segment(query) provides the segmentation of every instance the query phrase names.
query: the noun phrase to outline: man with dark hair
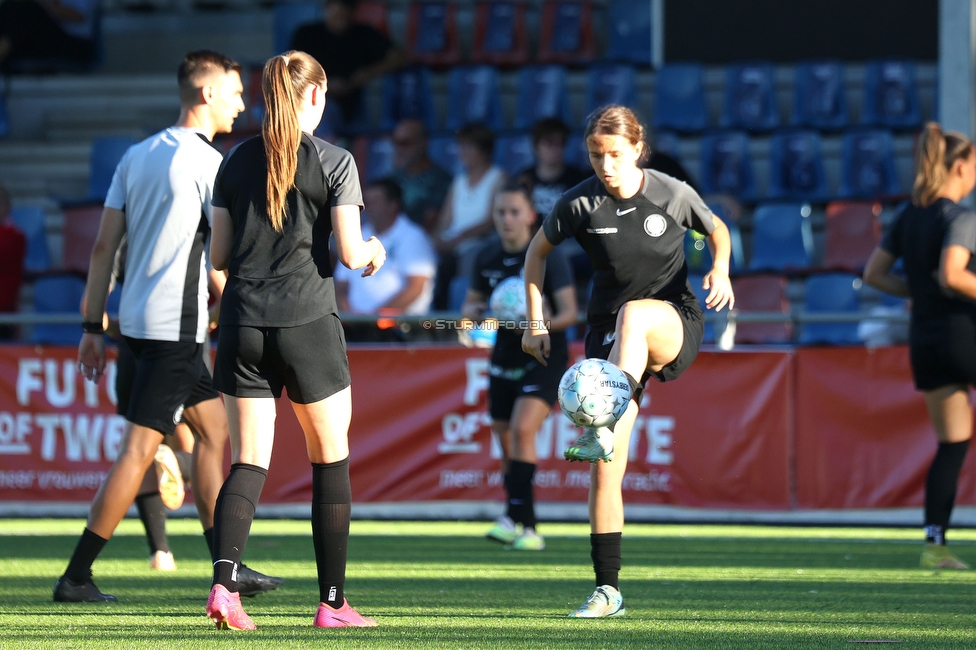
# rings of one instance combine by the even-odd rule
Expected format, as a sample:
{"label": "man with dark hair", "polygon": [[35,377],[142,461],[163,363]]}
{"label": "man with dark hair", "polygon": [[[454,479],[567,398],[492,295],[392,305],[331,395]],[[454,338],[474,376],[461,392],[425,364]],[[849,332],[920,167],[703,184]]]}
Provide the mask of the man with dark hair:
{"label": "man with dark hair", "polygon": [[412,221],[431,233],[435,227],[452,180],[451,175],[431,160],[428,154],[428,142],[427,133],[423,123],[417,119],[406,119],[397,124],[392,134],[395,170],[392,177],[403,190],[403,210]]}
{"label": "man with dark hair", "polygon": [[[228,434],[226,415],[203,359],[203,343],[209,323],[206,262],[203,253],[210,226],[212,188],[222,156],[210,143],[216,133],[229,133],[237,115],[244,110],[239,65],[209,50],[188,54],[179,71],[181,113],[176,124],[129,148],[117,166],[106,200],[91,260],[85,295],[83,334],[79,347],[79,369],[86,379],[97,382],[105,370],[103,315],[116,252],[124,235],[128,243],[126,274],[119,309],[119,329],[136,360],[125,414],[126,426],[116,459],[93,500],[86,527],[66,569],[53,588],[55,602],[110,602],[118,599],[99,590],[91,578],[92,565],[130,506],[164,436],[171,433],[183,418],[199,435],[194,448],[193,487],[197,511],[212,554],[214,505],[223,479],[222,465]],[[258,588],[254,593],[276,587],[280,582],[248,569],[245,579]]]}
{"label": "man with dark hair", "polygon": [[289,49],[303,51],[315,58],[322,66],[327,75],[329,100],[326,106],[325,118],[339,135],[347,135],[353,122],[364,113],[363,89],[370,80],[406,65],[406,56],[386,36],[371,26],[353,22],[355,0],[324,0],[324,20],[300,26],[293,35]]}

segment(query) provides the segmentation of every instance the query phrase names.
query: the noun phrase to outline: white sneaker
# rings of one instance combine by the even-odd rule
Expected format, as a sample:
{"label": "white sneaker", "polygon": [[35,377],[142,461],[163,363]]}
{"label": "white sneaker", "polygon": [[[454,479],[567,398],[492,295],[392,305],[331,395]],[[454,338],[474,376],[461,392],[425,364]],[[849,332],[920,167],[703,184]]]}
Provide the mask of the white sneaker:
{"label": "white sneaker", "polygon": [[567,616],[577,618],[597,618],[621,616],[625,614],[625,610],[622,595],[617,589],[609,585],[602,585],[597,587],[588,599],[575,611]]}
{"label": "white sneaker", "polygon": [[178,570],[172,552],[157,551],[149,558],[149,565],[151,569],[166,572],[172,572]]}
{"label": "white sneaker", "polygon": [[520,535],[513,540],[510,544],[506,545],[506,549],[525,551],[540,551],[545,549],[545,542],[543,537],[537,533],[534,529],[528,528]]}
{"label": "white sneaker", "polygon": [[486,535],[487,538],[504,544],[511,544],[519,535],[518,525],[507,515],[501,515],[495,522],[493,526]]}

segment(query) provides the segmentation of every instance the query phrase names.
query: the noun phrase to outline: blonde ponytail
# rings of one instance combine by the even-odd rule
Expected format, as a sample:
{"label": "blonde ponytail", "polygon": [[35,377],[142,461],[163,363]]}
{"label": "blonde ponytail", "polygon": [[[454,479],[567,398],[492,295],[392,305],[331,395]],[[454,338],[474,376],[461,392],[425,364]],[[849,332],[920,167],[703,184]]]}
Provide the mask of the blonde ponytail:
{"label": "blonde ponytail", "polygon": [[912,203],[919,207],[928,207],[938,199],[949,176],[950,171],[957,160],[969,158],[973,151],[973,144],[966,136],[955,132],[944,133],[938,123],[929,122],[924,127],[917,140],[915,155],[915,177],[912,193]]}

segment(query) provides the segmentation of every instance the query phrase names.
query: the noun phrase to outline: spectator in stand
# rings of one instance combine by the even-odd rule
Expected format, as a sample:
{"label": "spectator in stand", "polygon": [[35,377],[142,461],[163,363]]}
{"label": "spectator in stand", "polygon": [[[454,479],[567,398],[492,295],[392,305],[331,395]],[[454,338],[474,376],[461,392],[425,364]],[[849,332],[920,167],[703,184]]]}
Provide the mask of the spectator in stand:
{"label": "spectator in stand", "polygon": [[565,154],[570,128],[559,118],[551,117],[542,120],[533,125],[532,134],[535,165],[518,173],[518,180],[530,188],[533,203],[540,222],[551,210],[560,196],[566,191],[591,176],[592,172],[564,163]]}
{"label": "spectator in stand", "polygon": [[403,196],[403,210],[410,220],[424,228],[429,233],[435,228],[452,180],[451,175],[431,160],[428,154],[428,141],[426,129],[421,121],[416,119],[406,119],[397,124],[392,134],[395,170],[391,178],[400,186]]}
{"label": "spectator in stand", "polygon": [[335,272],[335,286],[337,303],[340,311],[357,314],[423,314],[429,310],[433,289],[432,285],[436,267],[436,258],[427,234],[402,212],[402,192],[398,184],[388,177],[369,183],[364,194],[366,220],[362,228],[365,239],[376,236],[387,250],[387,259],[382,269],[371,277],[363,277],[361,273],[338,264]]}
{"label": "spectator in stand", "polygon": [[[18,300],[24,274],[24,261],[26,253],[26,237],[10,219],[11,203],[9,192],[0,184],[0,312],[11,313],[18,311]],[[11,325],[0,325],[0,339],[13,339],[16,335],[16,328]]]}
{"label": "spectator in stand", "polygon": [[94,62],[96,53],[95,34],[98,0],[6,0],[0,4],[0,69],[5,69],[12,63],[27,60],[45,60],[56,59],[86,64]]}
{"label": "spectator in stand", "polygon": [[307,52],[321,64],[327,76],[329,99],[326,110],[326,119],[339,135],[348,136],[351,125],[364,112],[363,89],[370,80],[400,68],[406,63],[406,56],[386,36],[371,26],[353,22],[355,0],[324,0],[324,21],[301,25],[293,35],[290,49]]}
{"label": "spectator in stand", "polygon": [[434,244],[439,256],[434,298],[435,309],[444,310],[448,308],[448,295],[450,282],[456,276],[470,276],[474,251],[484,244],[486,236],[493,231],[491,211],[495,195],[506,179],[505,173],[492,163],[495,138],[494,133],[483,124],[467,124],[457,132],[458,154],[463,171],[455,176],[444,203]]}

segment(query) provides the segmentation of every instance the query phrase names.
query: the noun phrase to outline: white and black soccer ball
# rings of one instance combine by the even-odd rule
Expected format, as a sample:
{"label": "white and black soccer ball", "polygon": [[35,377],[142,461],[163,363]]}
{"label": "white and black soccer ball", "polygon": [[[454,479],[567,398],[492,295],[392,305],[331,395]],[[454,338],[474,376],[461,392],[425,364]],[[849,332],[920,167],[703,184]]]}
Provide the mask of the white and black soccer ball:
{"label": "white and black soccer ball", "polygon": [[628,379],[622,370],[608,361],[596,358],[591,358],[580,361],[569,368],[562,377],[558,389],[558,401],[563,411],[577,426],[598,428],[609,426],[617,421],[624,413],[632,396],[632,392]]}
{"label": "white and black soccer ball", "polygon": [[511,276],[498,283],[493,290],[489,300],[489,313],[499,321],[509,321],[520,322],[526,319],[525,289],[522,278],[518,276]]}

